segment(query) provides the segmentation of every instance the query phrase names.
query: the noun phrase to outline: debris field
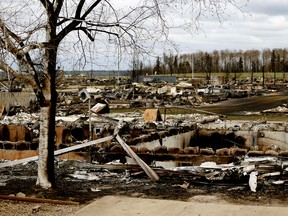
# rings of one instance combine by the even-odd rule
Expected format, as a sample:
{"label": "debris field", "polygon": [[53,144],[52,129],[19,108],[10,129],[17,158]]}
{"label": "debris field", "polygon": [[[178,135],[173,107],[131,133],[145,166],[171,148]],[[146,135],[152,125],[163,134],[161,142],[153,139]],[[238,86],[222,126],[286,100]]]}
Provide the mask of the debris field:
{"label": "debris field", "polygon": [[[200,106],[203,102],[200,96],[195,94],[195,89],[188,85],[181,92],[176,88],[168,91],[167,85],[162,83],[149,88],[137,85],[112,92],[106,91],[105,97],[99,90],[87,92],[94,95],[92,104],[97,104],[89,110],[85,98],[79,99],[79,94],[70,94],[65,91],[59,94],[55,144],[55,162],[57,190],[43,192],[34,186],[37,178],[37,154],[39,134],[39,116],[37,112],[27,112],[28,108],[19,110],[14,114],[6,115],[3,110],[0,131],[0,181],[1,195],[6,196],[13,194],[17,197],[21,197],[52,200],[64,200],[83,204],[89,202],[98,197],[115,194],[151,198],[185,200],[200,194],[209,194],[218,195],[232,203],[273,204],[286,205],[286,197],[288,174],[287,126],[285,122],[272,123],[252,121],[240,122],[223,120],[220,116],[212,113],[202,114],[187,114],[169,115],[165,113],[160,113],[158,106],[187,106],[191,107]],[[144,111],[135,109],[135,112],[109,113],[112,109],[120,107],[145,107]],[[285,107],[268,110],[263,112],[285,112]],[[94,111],[102,104],[105,112]]]}

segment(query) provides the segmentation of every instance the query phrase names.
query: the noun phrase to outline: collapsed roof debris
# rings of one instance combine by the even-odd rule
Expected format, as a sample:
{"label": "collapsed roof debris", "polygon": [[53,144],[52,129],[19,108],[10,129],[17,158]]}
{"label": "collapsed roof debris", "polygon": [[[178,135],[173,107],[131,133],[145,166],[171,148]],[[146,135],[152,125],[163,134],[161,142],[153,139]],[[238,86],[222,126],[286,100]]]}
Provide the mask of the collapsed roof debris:
{"label": "collapsed roof debris", "polygon": [[[183,162],[189,163],[188,156],[192,154],[195,159],[195,155],[207,162],[194,166],[178,167],[170,170],[187,172],[194,175],[193,179],[203,181],[203,177],[208,181],[229,181],[237,179],[242,180],[251,186],[251,191],[256,191],[257,183],[266,184],[284,184],[287,180],[288,164],[285,160],[286,149],[278,145],[276,149],[273,145],[264,145],[263,143],[247,142],[247,137],[244,144],[236,141],[231,141],[231,145],[224,148],[213,148],[213,142],[211,148],[200,146],[190,141],[190,146],[181,148],[171,147],[167,148],[166,143],[159,143],[152,151],[147,144],[145,151],[141,146],[144,140],[143,136],[146,129],[150,136],[155,132],[160,133],[166,130],[176,129],[175,135],[181,133],[179,129],[187,127],[187,131],[201,131],[205,130],[206,135],[225,129],[225,133],[240,133],[244,131],[253,139],[255,130],[257,138],[260,134],[260,139],[264,139],[266,135],[269,138],[269,131],[281,133],[286,132],[287,128],[286,124],[275,123],[267,124],[260,122],[243,122],[221,121],[218,116],[206,116],[198,114],[184,115],[169,115],[165,116],[165,121],[158,117],[159,113],[153,110],[154,118],[150,121],[145,122],[145,115],[139,112],[135,112],[130,114],[113,114],[93,115],[93,121],[95,125],[100,123],[108,125],[106,129],[111,130],[110,137],[106,135],[104,141],[112,140],[111,144],[107,144],[102,154],[108,155],[114,152],[118,156],[123,154],[121,147],[142,167],[151,179],[158,180],[157,168],[152,170],[148,165],[146,160],[139,157],[152,156],[163,156],[168,155],[171,160],[179,161],[180,157],[186,158]],[[2,124],[12,124],[35,125],[39,119],[36,114],[31,115],[23,113],[17,115],[4,118]],[[101,142],[103,140],[99,139],[90,142],[80,141],[84,144],[77,144],[67,148],[56,150],[55,155],[61,154]],[[77,122],[84,116],[74,116],[69,123],[65,117],[58,117],[59,125],[71,124],[77,127]],[[228,160],[226,164],[216,163],[212,156],[216,154],[218,158],[228,158],[232,156],[234,160]],[[37,160],[37,157],[33,157],[28,160],[7,162],[11,165]],[[117,151],[115,145],[114,136],[121,146]],[[158,136],[154,136],[148,143],[154,140],[164,139]],[[99,150],[104,148],[102,144],[101,147],[95,149],[95,153],[99,155]],[[141,138],[138,143],[130,140]],[[258,157],[253,158],[252,154],[258,154]],[[5,167],[5,163],[1,163],[1,168]],[[95,177],[88,175],[88,178],[96,179]],[[82,120],[87,123],[87,117]],[[240,149],[237,144],[242,145]],[[135,137],[130,137],[135,133]],[[266,155],[271,153],[271,157]],[[107,151],[110,147],[111,152]],[[119,128],[115,127],[117,123]],[[260,130],[263,134],[258,133]],[[140,133],[136,132],[140,129]],[[141,144],[138,148],[137,144]],[[244,153],[240,153],[242,149]],[[196,164],[195,160],[192,163]]]}
{"label": "collapsed roof debris", "polygon": [[239,157],[237,161],[229,164],[217,164],[214,162],[205,162],[198,166],[191,166],[177,167],[171,168],[168,170],[176,171],[180,171],[187,172],[193,176],[193,180],[200,181],[227,182],[239,184],[239,183],[248,184],[252,192],[256,192],[257,188],[257,184],[265,185],[280,184],[285,184],[288,180],[288,162],[287,158],[271,157],[250,157],[246,156],[244,157]]}
{"label": "collapsed roof debris", "polygon": [[[189,83],[182,82],[174,86],[165,82],[157,83],[129,84],[121,85],[116,88],[86,88],[85,95],[89,94],[89,100],[79,98],[79,91],[60,91],[58,97],[55,156],[75,152],[79,158],[86,160],[88,152],[86,147],[91,146],[91,155],[94,168],[104,166],[115,160],[120,161],[125,170],[131,169],[131,161],[136,164],[137,173],[127,172],[127,178],[132,176],[136,177],[140,173],[146,173],[152,180],[156,181],[166,174],[188,176],[190,180],[205,183],[239,183],[250,187],[251,191],[256,192],[259,184],[264,185],[285,184],[287,180],[288,164],[286,160],[288,153],[286,149],[286,132],[288,131],[286,123],[274,123],[245,121],[237,122],[220,120],[219,116],[208,112],[204,114],[169,115],[160,112],[159,107],[180,107],[194,108],[204,103],[201,96],[196,94],[196,89]],[[20,129],[14,126],[13,130],[17,132],[15,136],[5,136],[0,143],[0,151],[37,151],[37,146],[31,147],[37,143],[39,124],[39,118],[37,113],[33,114],[19,112],[12,116],[4,116],[0,126],[11,134],[10,126],[20,125],[25,127],[25,136],[20,135]],[[74,174],[66,175],[70,178],[76,178],[82,180],[97,181],[102,178],[90,172],[83,172],[76,170]],[[109,113],[110,109],[117,107],[143,107],[148,108],[143,112],[138,110],[132,113]],[[37,155],[27,158],[9,161],[1,161],[0,168],[7,169],[4,167],[37,160]],[[286,112],[285,105],[262,112]],[[93,114],[89,120],[88,110],[88,102],[96,105],[91,108]],[[176,167],[172,168],[162,164],[172,161]],[[90,119],[92,123],[92,131],[89,131],[89,123]],[[107,108],[104,114],[99,112]],[[118,165],[111,165],[110,168]],[[92,137],[88,136],[92,132]]]}

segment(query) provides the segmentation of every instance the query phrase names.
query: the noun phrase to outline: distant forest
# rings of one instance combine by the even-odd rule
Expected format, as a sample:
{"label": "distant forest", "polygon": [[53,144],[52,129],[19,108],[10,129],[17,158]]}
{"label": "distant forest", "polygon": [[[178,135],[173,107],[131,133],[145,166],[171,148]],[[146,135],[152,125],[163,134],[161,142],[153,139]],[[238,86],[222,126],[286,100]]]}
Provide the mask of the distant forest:
{"label": "distant forest", "polygon": [[284,49],[271,49],[255,50],[257,49],[243,51],[241,50],[226,50],[207,52],[199,51],[195,53],[176,55],[164,53],[162,57],[157,57],[156,62],[151,66],[144,65],[137,56],[134,56],[131,73],[132,73],[132,77],[149,74],[166,75],[188,74],[195,73],[204,73],[208,81],[211,77],[211,74],[219,73],[224,74],[225,77],[233,77],[236,79],[242,73],[250,73],[253,80],[253,73],[263,73],[263,77],[266,72],[271,72],[275,74],[280,72],[284,73],[288,71],[288,51],[285,47]]}

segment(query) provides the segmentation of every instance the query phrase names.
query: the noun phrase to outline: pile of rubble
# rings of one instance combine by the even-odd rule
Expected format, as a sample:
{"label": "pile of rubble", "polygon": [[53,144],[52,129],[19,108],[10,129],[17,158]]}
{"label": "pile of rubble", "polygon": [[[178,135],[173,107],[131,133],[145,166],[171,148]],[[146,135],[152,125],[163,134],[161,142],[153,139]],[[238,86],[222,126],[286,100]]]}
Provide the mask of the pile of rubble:
{"label": "pile of rubble", "polygon": [[[204,115],[200,114],[172,115],[161,114],[157,107],[170,107],[174,106],[189,107],[197,106],[203,103],[202,99],[197,93],[191,83],[181,82],[176,85],[163,82],[149,84],[145,83],[122,84],[116,87],[104,87],[100,88],[86,87],[83,99],[80,90],[59,91],[56,123],[55,155],[62,155],[74,152],[74,156],[68,155],[67,159],[88,159],[96,163],[103,164],[118,160],[123,164],[137,163],[154,180],[158,180],[157,174],[153,173],[149,165],[156,164],[160,161],[164,163],[172,161],[177,168],[170,169],[170,171],[189,173],[195,180],[222,181],[237,179],[248,180],[252,191],[256,190],[255,182],[260,181],[271,184],[284,184],[287,180],[287,166],[285,158],[288,154],[285,144],[288,127],[285,123],[275,125],[258,122],[250,122],[240,123],[221,121],[219,115]],[[33,157],[36,161],[39,138],[39,115],[35,113],[31,114],[20,112],[12,116],[2,116],[0,131],[0,151],[1,157],[9,160],[20,159],[11,156]],[[119,108],[120,107],[128,108],[135,107],[147,108],[145,112],[137,111],[130,113],[109,113],[109,109]],[[103,113],[90,114],[92,104],[105,104],[108,109]],[[182,163],[192,166],[180,167]],[[163,172],[157,168],[153,172]],[[265,112],[273,112],[271,109]],[[29,153],[23,154],[24,150]]]}

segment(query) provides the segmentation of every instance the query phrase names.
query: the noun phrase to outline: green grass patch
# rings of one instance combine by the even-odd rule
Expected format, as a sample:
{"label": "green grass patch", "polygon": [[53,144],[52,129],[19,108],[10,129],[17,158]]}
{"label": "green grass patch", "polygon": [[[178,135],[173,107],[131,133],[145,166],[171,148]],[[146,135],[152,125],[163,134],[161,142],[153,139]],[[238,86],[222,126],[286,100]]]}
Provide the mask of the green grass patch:
{"label": "green grass patch", "polygon": [[[288,114],[282,113],[284,114],[274,114],[244,115],[224,115],[218,114],[222,120],[226,120],[253,121],[288,121]],[[206,111],[205,108],[188,108],[174,107],[170,107],[168,108],[158,108],[160,112],[160,114],[173,115],[178,115],[180,114],[185,115],[198,113],[199,114],[208,115],[217,114],[212,112]],[[137,112],[144,113],[145,110],[150,108],[130,108],[128,109],[112,109],[111,108],[110,113],[123,113],[130,112],[128,113]]]}

